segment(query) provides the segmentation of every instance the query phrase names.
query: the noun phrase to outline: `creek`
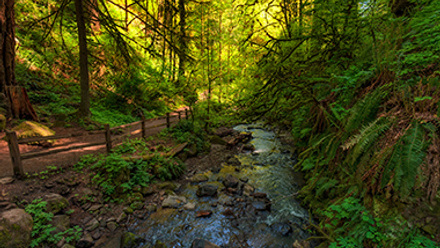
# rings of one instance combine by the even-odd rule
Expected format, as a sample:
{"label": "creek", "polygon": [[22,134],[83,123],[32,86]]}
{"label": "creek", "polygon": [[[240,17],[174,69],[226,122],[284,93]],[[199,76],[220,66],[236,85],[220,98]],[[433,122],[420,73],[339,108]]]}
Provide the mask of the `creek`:
{"label": "creek", "polygon": [[[234,130],[253,134],[250,143],[254,149],[243,152],[231,159],[218,171],[210,171],[203,173],[209,181],[188,184],[181,187],[176,191],[177,195],[185,197],[187,202],[194,203],[196,208],[186,209],[181,206],[174,208],[163,208],[153,213],[144,220],[140,220],[130,226],[130,231],[144,238],[146,241],[143,245],[162,243],[169,247],[190,247],[195,239],[203,239],[222,247],[291,247],[295,240],[304,240],[311,236],[305,229],[308,225],[309,219],[308,211],[300,206],[294,195],[300,189],[296,180],[297,176],[292,169],[296,161],[295,157],[290,151],[291,147],[283,145],[272,131],[260,124],[244,124],[236,126]],[[218,187],[216,196],[197,196],[197,190],[204,185],[211,185]],[[224,185],[226,180],[240,182],[235,189],[227,189]],[[200,217],[204,213],[209,216]]]}

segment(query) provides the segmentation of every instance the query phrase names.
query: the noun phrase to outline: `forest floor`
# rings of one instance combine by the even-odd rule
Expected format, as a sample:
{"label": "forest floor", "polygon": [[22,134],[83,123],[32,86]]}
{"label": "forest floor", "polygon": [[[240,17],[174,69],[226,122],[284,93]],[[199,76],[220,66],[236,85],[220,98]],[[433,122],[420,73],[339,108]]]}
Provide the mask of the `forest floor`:
{"label": "forest floor", "polygon": [[[97,154],[106,152],[106,145],[99,145],[56,153],[45,156],[22,160],[24,172],[30,174],[40,172],[46,170],[47,166],[51,166],[62,167],[71,165],[77,163],[82,156],[88,154]],[[75,133],[84,133],[84,136],[73,137],[56,140],[54,144],[48,148],[37,145],[19,144],[20,153],[47,151],[58,149],[67,148],[74,146],[103,141],[105,141],[104,135],[100,134],[87,135],[88,131],[81,127],[78,126],[70,128],[58,127],[53,128],[57,135],[62,135]],[[4,140],[5,132],[0,132],[0,178],[14,175],[13,174],[13,168],[9,152],[8,143]],[[154,119],[146,122],[146,137],[158,134],[166,126],[151,128],[150,127],[165,123],[166,119]],[[137,138],[141,137],[140,124],[127,129],[126,132],[129,133],[131,138]],[[177,115],[175,115],[170,118],[170,122],[177,120]],[[112,145],[117,145],[123,142],[122,141],[117,144]]]}
{"label": "forest floor", "polygon": [[[120,247],[121,237],[126,231],[126,226],[130,220],[146,218],[164,199],[165,192],[170,185],[179,185],[186,184],[192,176],[198,172],[220,168],[222,163],[238,152],[238,148],[212,144],[210,152],[186,159],[186,170],[180,178],[172,182],[159,182],[149,187],[152,191],[145,194],[142,203],[144,208],[127,213],[127,202],[117,203],[103,201],[103,195],[98,188],[92,186],[91,181],[93,174],[87,167],[84,171],[75,170],[73,166],[81,155],[100,152],[105,152],[105,146],[88,150],[83,149],[73,152],[60,153],[53,156],[48,156],[41,160],[33,159],[33,163],[27,163],[27,170],[33,169],[41,172],[24,180],[15,180],[4,184],[0,183],[0,214],[5,211],[19,207],[23,208],[35,199],[42,199],[49,202],[53,200],[54,195],[62,196],[69,202],[69,206],[55,215],[53,225],[62,229],[55,220],[68,216],[68,226],[79,226],[85,231],[80,240],[81,244],[77,243],[77,247],[90,247],[89,242],[94,247]],[[174,145],[173,141],[164,137],[155,136],[150,142],[154,144],[160,144],[170,147]],[[47,173],[40,171],[45,169],[45,165],[66,163],[62,169]],[[72,142],[87,142],[96,141],[96,137],[89,137],[83,140],[65,140]],[[9,154],[2,141],[2,162]],[[151,135],[158,134],[159,130],[150,130]],[[64,132],[78,131],[75,129],[65,129]],[[62,241],[56,245],[64,248]],[[151,125],[161,123],[154,120]],[[6,167],[3,163],[2,169]]]}

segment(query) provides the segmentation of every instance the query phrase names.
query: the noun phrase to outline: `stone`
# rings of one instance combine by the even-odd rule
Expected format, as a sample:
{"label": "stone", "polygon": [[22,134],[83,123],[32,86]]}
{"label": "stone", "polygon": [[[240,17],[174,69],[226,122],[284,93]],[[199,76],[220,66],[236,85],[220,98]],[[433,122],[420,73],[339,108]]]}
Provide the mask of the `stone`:
{"label": "stone", "polygon": [[157,210],[157,205],[153,204],[148,204],[150,205],[146,205],[145,208],[147,212],[153,212]]}
{"label": "stone", "polygon": [[68,244],[64,244],[61,248],[76,248],[72,245]]}
{"label": "stone", "polygon": [[157,184],[157,188],[160,189],[169,190],[174,191],[179,188],[179,185],[175,183],[171,182],[164,182]]}
{"label": "stone", "polygon": [[232,135],[234,131],[232,128],[222,127],[218,128],[214,133],[216,136],[223,137],[230,135]]}
{"label": "stone", "polygon": [[197,196],[201,197],[206,196],[215,196],[217,194],[218,186],[216,185],[209,184],[206,184],[199,186],[197,192],[196,191]]}
{"label": "stone", "polygon": [[271,227],[272,231],[279,234],[283,236],[287,236],[288,234],[292,232],[292,229],[290,225],[286,223],[275,223],[271,225]]}
{"label": "stone", "polygon": [[100,204],[94,204],[96,205],[92,205],[88,210],[90,212],[94,212],[102,208],[102,205]]}
{"label": "stone", "polygon": [[112,232],[114,232],[117,228],[118,226],[116,222],[108,222],[107,224],[107,228]]}
{"label": "stone", "polygon": [[226,188],[237,188],[239,183],[239,180],[235,177],[230,174],[227,174],[223,181],[223,185],[224,184]]}
{"label": "stone", "polygon": [[89,233],[87,233],[77,242],[75,247],[78,248],[88,248],[93,247],[94,243],[94,241],[91,234]]}
{"label": "stone", "polygon": [[196,206],[196,204],[191,202],[189,202],[183,206],[184,209],[189,210],[195,210]]}
{"label": "stone", "polygon": [[6,178],[1,178],[0,181],[0,185],[5,185],[10,184],[14,182],[14,178],[10,177],[4,177]]}
{"label": "stone", "polygon": [[86,230],[90,232],[93,231],[99,227],[100,225],[99,221],[95,218],[93,218],[93,219],[89,221],[86,225]]}
{"label": "stone", "polygon": [[144,239],[130,232],[127,232],[123,234],[121,240],[121,248],[133,248],[138,247],[143,241],[144,243]]}
{"label": "stone", "polygon": [[49,195],[45,195],[43,198],[47,203],[47,210],[52,213],[55,214],[59,213],[60,212],[65,208],[69,206],[69,203],[66,198],[58,194],[47,194]]}
{"label": "stone", "polygon": [[243,195],[248,196],[252,195],[253,191],[254,193],[254,188],[251,186],[247,184],[245,184],[243,188]]}
{"label": "stone", "polygon": [[146,186],[148,187],[143,187],[141,190],[142,195],[147,196],[155,193],[156,192],[155,188],[151,186]]}
{"label": "stone", "polygon": [[118,233],[115,234],[110,236],[110,238],[106,241],[103,242],[106,243],[102,246],[99,247],[108,248],[121,248],[122,235],[123,234],[118,232]]}
{"label": "stone", "polygon": [[270,205],[265,202],[261,201],[254,201],[256,202],[252,202],[252,206],[256,209],[255,210],[261,211],[268,210],[270,209]]}
{"label": "stone", "polygon": [[51,222],[52,225],[57,228],[57,232],[63,232],[67,230],[70,226],[70,217],[66,215],[57,215],[55,216],[54,216]]}
{"label": "stone", "polygon": [[117,223],[120,223],[126,220],[127,218],[127,214],[123,212],[124,213],[121,213],[117,219]]}
{"label": "stone", "polygon": [[97,240],[101,238],[102,234],[103,233],[99,230],[95,230],[97,231],[93,232],[92,237],[94,240]]}
{"label": "stone", "polygon": [[191,247],[192,248],[220,248],[220,247],[206,240],[200,239],[195,239],[192,244]]}
{"label": "stone", "polygon": [[256,198],[267,198],[267,194],[266,193],[256,192],[252,195],[252,196]]}
{"label": "stone", "polygon": [[197,183],[204,182],[209,180],[209,177],[207,175],[203,174],[197,174],[195,175],[188,180],[193,183]]}
{"label": "stone", "polygon": [[295,240],[295,242],[293,244],[293,248],[309,248],[311,247],[310,242],[310,241],[303,240],[299,241],[301,240]]}
{"label": "stone", "polygon": [[243,147],[243,150],[248,151],[255,151],[255,147],[251,144],[247,143],[249,144],[245,144]]}
{"label": "stone", "polygon": [[27,213],[22,209],[14,209],[8,210],[0,214],[0,247],[3,248],[11,247],[24,248],[28,247],[31,241],[31,233],[33,226],[33,221],[32,216]]}
{"label": "stone", "polygon": [[123,212],[127,214],[131,214],[135,211],[130,207],[124,207]]}
{"label": "stone", "polygon": [[168,195],[164,200],[162,203],[162,207],[167,208],[177,208],[182,204],[187,202],[186,198],[182,196],[178,196]]}

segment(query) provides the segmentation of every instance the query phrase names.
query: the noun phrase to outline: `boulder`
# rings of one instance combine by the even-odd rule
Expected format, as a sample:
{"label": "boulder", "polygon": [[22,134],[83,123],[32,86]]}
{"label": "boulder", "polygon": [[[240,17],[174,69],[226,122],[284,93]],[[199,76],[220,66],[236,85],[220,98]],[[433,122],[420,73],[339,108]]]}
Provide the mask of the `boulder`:
{"label": "boulder", "polygon": [[206,196],[215,196],[217,194],[218,186],[216,185],[209,184],[206,184],[199,186],[197,192],[196,191],[197,196],[201,197]]}
{"label": "boulder", "polygon": [[197,183],[204,182],[209,180],[209,177],[207,175],[203,174],[197,174],[195,175],[189,179],[192,183]]}
{"label": "boulder", "polygon": [[239,183],[239,180],[235,177],[230,174],[227,174],[223,181],[224,186],[227,188],[237,188]]}
{"label": "boulder", "polygon": [[192,244],[191,247],[192,248],[220,248],[220,247],[206,240],[200,239],[195,239]]}
{"label": "boulder", "polygon": [[287,236],[288,234],[292,232],[292,229],[290,225],[286,223],[275,223],[271,225],[271,227],[272,231],[279,234],[283,236]]}
{"label": "boulder", "polygon": [[182,204],[187,202],[186,198],[182,196],[180,196],[168,195],[164,200],[162,204],[162,207],[167,208],[177,208]]}
{"label": "boulder", "polygon": [[47,211],[52,212],[50,213],[56,214],[60,212],[65,208],[69,206],[69,203],[66,198],[58,194],[56,194],[52,193],[54,194],[49,194],[44,196],[43,198],[47,203]]}
{"label": "boulder", "polygon": [[[55,135],[55,131],[52,130],[46,126],[42,124],[36,122],[30,121],[24,121],[19,125],[13,128],[12,130],[16,132],[17,132],[17,136],[19,139],[22,138],[35,137],[50,136]],[[52,143],[55,141],[48,141],[46,142]]]}
{"label": "boulder", "polygon": [[31,233],[33,226],[33,221],[31,216],[22,209],[13,209],[4,212],[0,214],[0,248],[7,248],[11,247],[22,248],[26,248],[29,246],[31,239]]}
{"label": "boulder", "polygon": [[88,248],[93,247],[94,243],[94,241],[90,233],[87,233],[77,242],[75,247],[78,248]]}

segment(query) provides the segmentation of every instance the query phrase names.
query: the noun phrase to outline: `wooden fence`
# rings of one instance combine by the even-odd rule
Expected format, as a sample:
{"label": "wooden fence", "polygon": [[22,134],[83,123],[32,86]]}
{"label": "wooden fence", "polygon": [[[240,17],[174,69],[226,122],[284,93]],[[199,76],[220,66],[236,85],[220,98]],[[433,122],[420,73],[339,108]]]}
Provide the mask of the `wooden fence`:
{"label": "wooden fence", "polygon": [[[15,131],[10,131],[6,130],[6,141],[7,139],[11,160],[13,167],[14,176],[21,177],[25,176],[22,163],[23,159],[24,160],[48,155],[66,151],[102,145],[106,145],[107,152],[110,153],[113,147],[113,145],[132,135],[130,132],[112,138],[112,132],[133,127],[140,124],[141,126],[141,135],[145,140],[147,129],[151,129],[164,126],[169,128],[173,122],[171,121],[170,112],[165,116],[146,120],[143,115],[141,119],[143,120],[110,128],[108,124],[105,125],[105,130],[94,131],[62,135],[58,135],[39,137],[31,137],[18,139]],[[66,138],[79,137],[90,135],[105,135],[105,141],[96,142],[51,150],[34,152],[20,153],[19,144],[31,143],[36,142],[49,141]],[[166,118],[166,122],[152,126],[146,126],[147,121],[161,120]],[[180,122],[183,113],[186,119],[188,119],[188,108],[183,111],[175,112]]]}

